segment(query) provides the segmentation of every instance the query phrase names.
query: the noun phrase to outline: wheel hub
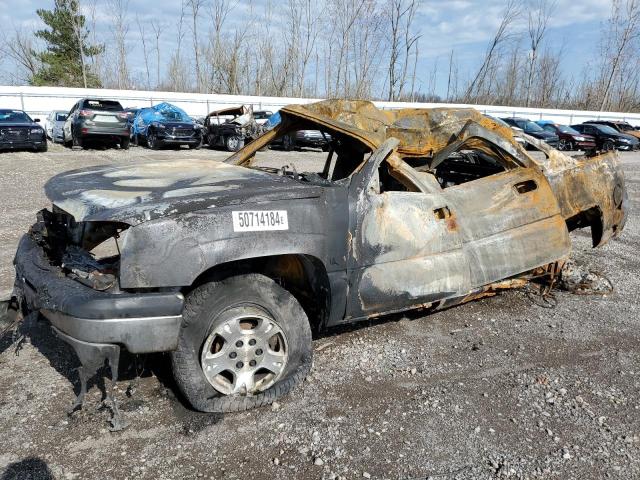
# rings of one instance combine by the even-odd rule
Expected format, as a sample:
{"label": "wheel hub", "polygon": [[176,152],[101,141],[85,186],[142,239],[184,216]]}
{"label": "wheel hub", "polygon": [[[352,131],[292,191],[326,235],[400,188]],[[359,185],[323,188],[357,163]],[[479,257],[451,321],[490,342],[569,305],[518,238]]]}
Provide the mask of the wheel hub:
{"label": "wheel hub", "polygon": [[225,395],[241,394],[246,395],[256,394],[269,388],[277,381],[284,371],[287,362],[288,352],[286,337],[274,320],[262,314],[252,314],[242,313],[231,317],[213,329],[204,343],[201,355],[201,367],[209,383],[219,392]]}

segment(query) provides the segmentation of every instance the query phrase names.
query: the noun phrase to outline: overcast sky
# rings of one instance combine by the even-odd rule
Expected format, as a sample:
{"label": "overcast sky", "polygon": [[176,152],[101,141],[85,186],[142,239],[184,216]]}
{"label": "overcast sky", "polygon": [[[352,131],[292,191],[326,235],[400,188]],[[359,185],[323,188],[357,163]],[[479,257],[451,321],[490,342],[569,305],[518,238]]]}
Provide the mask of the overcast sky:
{"label": "overcast sky", "polygon": [[[495,32],[505,0],[422,0],[415,24],[421,31],[423,36],[420,42],[420,59],[418,65],[418,83],[423,91],[427,90],[433,66],[437,61],[438,71],[436,94],[445,95],[449,54],[453,48],[458,63],[461,77],[466,78],[478,67],[489,40]],[[549,30],[547,42],[557,46],[563,45],[565,73],[578,77],[582,74],[589,61],[593,61],[597,53],[597,45],[601,26],[611,11],[611,0],[557,0],[557,8]],[[180,10],[180,0],[130,0],[129,7],[131,22],[129,36],[131,69],[141,75],[143,68],[141,51],[136,46],[139,36],[135,22],[136,13],[142,22],[151,18],[160,19],[169,29],[176,24]],[[12,25],[18,28],[33,29],[41,24],[34,10],[40,8],[52,8],[54,1],[36,0],[23,0],[19,1],[0,0],[0,17],[5,30]],[[230,17],[231,22],[242,22],[250,8],[259,15],[268,0],[240,0]],[[106,35],[110,27],[109,11],[106,0],[98,0],[97,30]],[[171,49],[175,38],[168,35],[164,40],[166,48]],[[522,30],[526,27],[524,17],[521,23]],[[272,4],[278,5],[278,1],[272,0]]]}

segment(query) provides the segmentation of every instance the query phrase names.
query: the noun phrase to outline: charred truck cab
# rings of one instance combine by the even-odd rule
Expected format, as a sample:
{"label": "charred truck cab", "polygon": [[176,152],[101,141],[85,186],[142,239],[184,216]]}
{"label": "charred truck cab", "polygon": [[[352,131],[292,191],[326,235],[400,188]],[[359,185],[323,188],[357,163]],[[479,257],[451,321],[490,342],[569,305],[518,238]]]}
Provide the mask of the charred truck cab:
{"label": "charred truck cab", "polygon": [[[40,311],[63,339],[73,345],[82,361],[84,378],[107,359],[115,363],[121,347],[135,353],[170,351],[176,382],[194,408],[204,411],[236,411],[269,404],[303,380],[311,366],[311,333],[334,325],[413,308],[438,309],[522,284],[533,277],[557,273],[570,253],[570,229],[591,227],[594,248],[620,233],[625,225],[627,202],[623,176],[614,153],[573,159],[531,137],[526,140],[545,154],[545,159],[533,159],[513,138],[512,131],[472,110],[449,109],[382,111],[367,101],[325,101],[303,106],[292,105],[281,110],[281,123],[221,163],[201,160],[138,163],[130,166],[95,167],[59,174],[45,185],[54,208],[38,213],[38,221],[22,239],[15,258],[17,295],[25,308]],[[256,155],[271,142],[299,129],[317,129],[330,135],[331,145],[321,172],[297,172],[294,167],[268,168],[254,166]]]}

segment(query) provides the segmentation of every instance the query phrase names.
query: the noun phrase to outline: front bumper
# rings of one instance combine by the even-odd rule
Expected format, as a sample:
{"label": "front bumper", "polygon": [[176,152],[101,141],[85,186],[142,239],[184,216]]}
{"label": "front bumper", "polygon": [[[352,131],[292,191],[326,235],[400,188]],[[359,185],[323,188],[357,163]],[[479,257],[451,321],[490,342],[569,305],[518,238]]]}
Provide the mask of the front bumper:
{"label": "front bumper", "polygon": [[188,145],[198,145],[202,143],[202,139],[201,136],[175,136],[167,134],[162,134],[158,133],[157,138],[160,141],[165,144]]}
{"label": "front bumper", "polygon": [[42,147],[46,142],[43,138],[38,140],[28,140],[6,141],[0,141],[0,150],[26,149],[38,149]]}
{"label": "front bumper", "polygon": [[635,146],[637,145],[625,143],[616,143],[616,147],[618,150],[625,151],[631,151],[638,147]]}
{"label": "front bumper", "polygon": [[596,148],[596,143],[592,141],[575,141],[574,144],[579,150],[592,150]]}
{"label": "front bumper", "polygon": [[58,267],[51,265],[42,247],[37,244],[30,235],[24,235],[20,241],[14,261],[16,271],[15,294],[30,310],[38,310],[50,321],[55,328],[67,336],[82,342],[122,345],[133,353],[144,353],[175,350],[182,320],[183,294],[176,292],[131,293],[127,292],[101,292],[90,288],[70,278]]}

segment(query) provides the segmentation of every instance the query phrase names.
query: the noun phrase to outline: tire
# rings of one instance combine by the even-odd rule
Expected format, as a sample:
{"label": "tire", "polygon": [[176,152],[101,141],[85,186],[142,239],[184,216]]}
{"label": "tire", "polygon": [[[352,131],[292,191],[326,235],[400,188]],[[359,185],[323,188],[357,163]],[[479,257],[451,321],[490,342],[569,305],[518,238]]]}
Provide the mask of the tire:
{"label": "tire", "polygon": [[228,151],[232,152],[236,152],[240,150],[240,149],[244,147],[244,139],[239,136],[233,135],[231,136],[225,137],[225,146]]}
{"label": "tire", "polygon": [[63,131],[63,138],[62,142],[64,147],[68,148],[72,148],[72,141],[68,140],[67,139],[66,135]]}
{"label": "tire", "polygon": [[[176,350],[171,353],[173,373],[179,388],[194,409],[205,412],[237,412],[268,405],[286,394],[304,380],[310,370],[312,361],[311,331],[306,314],[296,299],[273,280],[261,274],[245,274],[202,285],[194,290],[187,296],[183,313],[183,321]],[[259,379],[265,370],[260,363],[262,358],[277,358],[273,355],[283,355],[284,362],[273,370],[280,369],[278,374],[270,373]],[[209,381],[205,374],[206,352],[210,352],[214,370],[222,370]],[[253,330],[242,329],[240,319],[245,319],[257,333],[262,325],[274,327],[265,334],[252,334]],[[257,379],[254,390],[247,394],[246,383],[237,381],[238,372],[251,382]],[[280,343],[280,354],[265,346],[276,337]],[[217,332],[224,333],[229,339],[221,339]],[[239,325],[234,331],[229,325]],[[244,339],[244,343],[239,343],[238,338]]]}
{"label": "tire", "polygon": [[147,132],[146,143],[149,149],[156,150],[160,148],[160,142],[157,138],[157,137],[156,133],[152,130]]}
{"label": "tire", "polygon": [[47,152],[48,150],[48,144],[46,140],[39,148],[37,148],[38,153],[39,152]]}
{"label": "tire", "polygon": [[604,142],[603,147],[603,151],[611,151],[615,149],[615,143],[610,140],[608,140]]}
{"label": "tire", "polygon": [[285,134],[282,140],[283,149],[286,151],[290,151],[294,150],[295,146],[295,141],[291,136],[287,134],[286,136]]}
{"label": "tire", "polygon": [[130,138],[128,137],[123,137],[120,142],[120,148],[124,150],[128,150],[130,147]]}
{"label": "tire", "polygon": [[558,150],[565,151],[569,151],[573,150],[573,146],[571,141],[560,139],[558,146]]}
{"label": "tire", "polygon": [[73,130],[72,132],[72,148],[76,147],[82,149],[84,149],[83,140],[73,133]]}

